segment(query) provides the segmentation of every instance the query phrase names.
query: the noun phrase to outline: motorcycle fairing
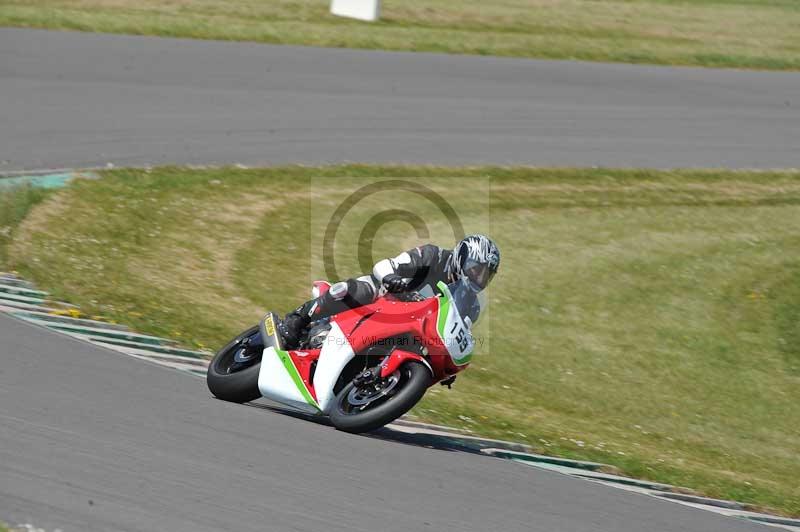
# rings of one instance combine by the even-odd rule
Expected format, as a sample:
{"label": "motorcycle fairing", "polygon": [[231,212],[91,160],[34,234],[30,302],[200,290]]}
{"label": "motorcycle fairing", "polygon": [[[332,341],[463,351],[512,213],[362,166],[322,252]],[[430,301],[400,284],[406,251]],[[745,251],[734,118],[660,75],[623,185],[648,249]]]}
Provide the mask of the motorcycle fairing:
{"label": "motorcycle fairing", "polygon": [[266,398],[292,406],[307,412],[320,413],[320,407],[317,401],[314,388],[309,381],[312,360],[316,358],[319,352],[318,350],[302,352],[288,352],[282,349],[275,325],[278,318],[274,313],[269,313],[260,323],[261,334],[265,344],[259,374],[258,385],[260,393]]}
{"label": "motorcycle fairing", "polygon": [[[258,382],[259,390],[264,397],[315,414],[328,413],[333,403],[334,395],[333,390],[343,369],[355,355],[346,337],[337,324],[333,322],[322,349],[287,351],[280,348],[280,341],[275,330],[276,316],[271,313],[262,320],[261,329],[265,342]],[[317,362],[312,381],[311,375],[314,362]]]}
{"label": "motorcycle fairing", "polygon": [[445,283],[439,282],[437,286],[443,295],[437,299],[439,303],[437,322],[437,332],[452,360],[457,367],[468,364],[471,360],[475,342],[469,327],[467,327],[455,306],[450,290]]}
{"label": "motorcycle fairing", "polygon": [[317,392],[317,403],[323,413],[329,413],[333,405],[335,397],[334,388],[344,368],[355,356],[354,352],[350,343],[340,327],[335,320],[331,322],[331,329],[324,342],[317,364],[313,379],[314,388]]}
{"label": "motorcycle fairing", "polygon": [[386,378],[399,368],[404,363],[408,361],[416,361],[425,365],[431,373],[431,377],[435,377],[435,373],[429,362],[419,354],[399,349],[394,349],[384,362],[381,365],[380,377]]}
{"label": "motorcycle fairing", "polygon": [[290,353],[271,346],[264,349],[259,374],[258,386],[261,393],[266,398],[290,405],[302,410],[319,414],[320,408],[306,383],[295,365]]}
{"label": "motorcycle fairing", "polygon": [[398,335],[409,334],[413,337],[421,338],[425,337],[424,320],[429,317],[434,317],[438,303],[435,298],[419,302],[404,302],[392,299],[387,299],[338,314],[334,319],[345,333],[353,350],[358,353],[371,346],[376,340],[394,337]]}

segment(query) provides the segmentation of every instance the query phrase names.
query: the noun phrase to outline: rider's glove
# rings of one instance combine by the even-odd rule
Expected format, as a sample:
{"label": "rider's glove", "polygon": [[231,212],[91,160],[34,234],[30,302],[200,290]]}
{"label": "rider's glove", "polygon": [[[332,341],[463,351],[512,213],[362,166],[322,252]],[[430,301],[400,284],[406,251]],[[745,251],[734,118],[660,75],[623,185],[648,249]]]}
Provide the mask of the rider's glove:
{"label": "rider's glove", "polygon": [[403,278],[396,274],[390,274],[385,276],[382,280],[382,284],[386,287],[387,291],[391,293],[400,293],[406,291],[408,287],[408,284]]}

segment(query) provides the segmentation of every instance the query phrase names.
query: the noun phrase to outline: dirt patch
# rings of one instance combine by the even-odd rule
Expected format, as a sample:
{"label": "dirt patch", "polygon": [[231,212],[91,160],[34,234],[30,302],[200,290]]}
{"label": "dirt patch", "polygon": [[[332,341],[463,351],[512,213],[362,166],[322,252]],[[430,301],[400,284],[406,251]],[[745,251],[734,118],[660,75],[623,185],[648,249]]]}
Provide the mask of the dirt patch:
{"label": "dirt patch", "polygon": [[[263,310],[238,293],[234,280],[235,252],[247,244],[265,216],[283,206],[290,200],[290,194],[281,199],[268,199],[264,195],[252,192],[232,196],[223,202],[194,202],[187,206],[195,215],[192,219],[162,232],[158,238],[163,244],[131,259],[129,263],[129,274],[148,285],[168,291],[174,290],[187,294],[194,294],[193,298],[197,304],[218,305],[216,295],[227,294],[230,301],[244,307],[245,312],[257,314]],[[165,254],[163,246],[169,246],[169,252]]]}
{"label": "dirt patch", "polygon": [[62,192],[55,194],[31,210],[17,230],[10,246],[10,267],[15,267],[15,257],[25,257],[33,252],[32,242],[36,235],[51,235],[50,227],[53,219],[63,218],[69,210],[71,205],[68,194]]}

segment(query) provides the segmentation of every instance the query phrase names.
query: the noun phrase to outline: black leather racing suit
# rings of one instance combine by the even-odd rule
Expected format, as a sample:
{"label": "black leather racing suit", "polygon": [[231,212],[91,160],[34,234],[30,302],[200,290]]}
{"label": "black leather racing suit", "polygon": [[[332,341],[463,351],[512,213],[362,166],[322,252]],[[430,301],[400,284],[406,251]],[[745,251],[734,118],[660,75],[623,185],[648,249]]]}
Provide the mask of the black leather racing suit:
{"label": "black leather racing suit", "polygon": [[452,251],[430,244],[426,244],[407,251],[394,258],[382,260],[375,264],[372,274],[347,280],[347,295],[339,300],[334,299],[329,293],[307,302],[288,315],[287,320],[291,315],[299,316],[303,327],[313,321],[334,315],[345,310],[371,303],[385,292],[382,282],[387,275],[397,274],[408,282],[407,292],[426,291],[429,286],[433,294],[437,292],[436,284],[440,281],[449,283],[454,280],[451,274],[451,265]]}

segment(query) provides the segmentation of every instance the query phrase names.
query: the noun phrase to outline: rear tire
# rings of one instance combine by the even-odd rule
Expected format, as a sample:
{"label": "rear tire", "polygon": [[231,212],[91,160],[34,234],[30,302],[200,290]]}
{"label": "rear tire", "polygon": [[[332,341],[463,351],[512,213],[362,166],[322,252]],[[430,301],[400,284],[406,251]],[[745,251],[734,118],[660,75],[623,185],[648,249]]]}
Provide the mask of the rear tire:
{"label": "rear tire", "polygon": [[[259,326],[254,326],[240,334],[219,351],[210,362],[207,372],[207,384],[210,391],[216,398],[236,403],[243,403],[255,400],[261,396],[258,386],[261,356],[263,349],[263,341],[260,334]],[[249,363],[241,364],[236,362],[234,357],[237,351],[241,349],[242,342],[248,338],[250,339],[251,345],[260,346],[260,351],[253,354],[252,358]]]}
{"label": "rear tire", "polygon": [[335,403],[330,414],[331,423],[338,429],[347,432],[356,433],[367,432],[381,427],[393,421],[407,412],[420,400],[431,383],[431,374],[429,369],[422,363],[415,361],[407,361],[400,366],[401,379],[396,392],[375,406],[368,404],[364,410],[353,409],[348,398],[354,387],[354,382],[348,383],[336,396]]}

